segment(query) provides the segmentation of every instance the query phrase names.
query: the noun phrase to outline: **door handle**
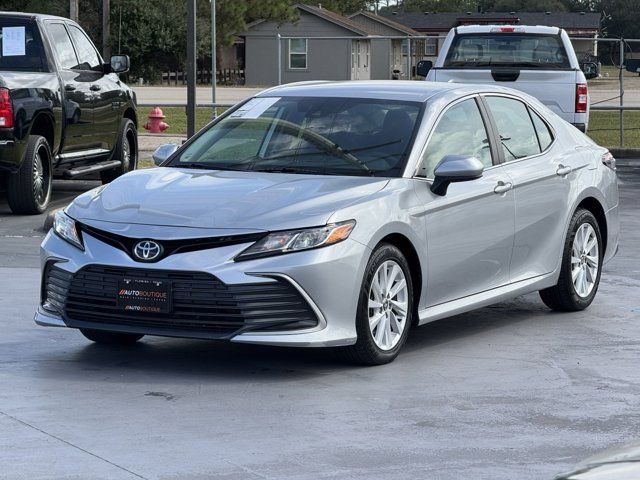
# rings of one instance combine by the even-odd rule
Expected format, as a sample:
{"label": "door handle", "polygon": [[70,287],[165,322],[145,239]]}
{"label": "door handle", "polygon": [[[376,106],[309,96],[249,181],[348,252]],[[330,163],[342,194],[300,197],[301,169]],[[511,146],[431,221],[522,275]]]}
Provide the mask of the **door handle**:
{"label": "door handle", "polygon": [[74,91],[76,90],[76,86],[72,84],[66,84],[65,87],[65,91]]}
{"label": "door handle", "polygon": [[572,168],[569,166],[565,166],[561,164],[560,164],[556,171],[556,174],[560,176],[565,176],[572,172]]}
{"label": "door handle", "polygon": [[93,91],[99,91],[101,90],[101,86],[94,84],[90,86],[90,90]]}
{"label": "door handle", "polygon": [[504,194],[511,190],[513,188],[513,184],[511,182],[507,182],[499,181],[495,188],[494,187],[494,192],[497,194]]}

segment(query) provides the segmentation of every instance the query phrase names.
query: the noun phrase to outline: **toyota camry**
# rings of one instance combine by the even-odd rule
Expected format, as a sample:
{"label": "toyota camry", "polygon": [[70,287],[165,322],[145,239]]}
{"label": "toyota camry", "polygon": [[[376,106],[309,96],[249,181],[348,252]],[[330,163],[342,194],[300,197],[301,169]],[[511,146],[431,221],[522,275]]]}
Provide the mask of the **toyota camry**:
{"label": "toyota camry", "polygon": [[131,172],[106,185],[82,194],[56,215],[54,225],[42,244],[42,289],[35,320],[39,325],[77,328],[91,341],[114,344],[135,342],[146,334],[285,346],[332,347],[350,360],[363,364],[381,364],[393,360],[406,342],[412,327],[538,290],[544,304],[557,311],[579,311],[589,306],[596,295],[603,264],[615,255],[618,243],[618,194],[614,157],[527,94],[496,86],[473,86],[448,83],[371,81],[367,82],[324,82],[284,85],[263,92],[227,111],[179,148],[161,147],[156,156],[158,167]]}

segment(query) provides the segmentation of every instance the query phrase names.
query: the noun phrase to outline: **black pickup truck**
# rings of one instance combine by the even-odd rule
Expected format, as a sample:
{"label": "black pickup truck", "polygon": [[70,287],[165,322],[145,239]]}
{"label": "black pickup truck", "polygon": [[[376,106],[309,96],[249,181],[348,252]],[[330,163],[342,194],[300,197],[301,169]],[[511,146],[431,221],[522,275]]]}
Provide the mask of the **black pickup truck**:
{"label": "black pickup truck", "polygon": [[104,184],[135,168],[137,161],[137,119],[135,93],[119,79],[118,74],[129,70],[129,58],[125,55],[112,56],[109,63],[104,62],[91,40],[75,22],[65,18],[36,14],[1,12],[0,17],[0,184],[5,186],[9,206],[14,213],[35,214],[45,211],[50,198],[53,177],[72,178],[98,172]]}

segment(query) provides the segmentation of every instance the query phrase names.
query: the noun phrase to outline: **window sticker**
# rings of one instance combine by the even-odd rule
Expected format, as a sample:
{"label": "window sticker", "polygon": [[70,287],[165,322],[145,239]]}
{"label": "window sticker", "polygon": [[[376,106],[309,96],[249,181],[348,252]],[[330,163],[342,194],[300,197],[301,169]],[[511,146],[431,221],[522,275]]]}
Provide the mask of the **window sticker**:
{"label": "window sticker", "polygon": [[281,97],[265,97],[263,98],[253,98],[237,110],[230,115],[230,118],[238,118],[255,119],[259,117],[270,107],[278,101]]}
{"label": "window sticker", "polygon": [[2,27],[2,56],[24,56],[26,52],[25,51],[26,44],[25,35],[25,26],[19,26],[17,27]]}

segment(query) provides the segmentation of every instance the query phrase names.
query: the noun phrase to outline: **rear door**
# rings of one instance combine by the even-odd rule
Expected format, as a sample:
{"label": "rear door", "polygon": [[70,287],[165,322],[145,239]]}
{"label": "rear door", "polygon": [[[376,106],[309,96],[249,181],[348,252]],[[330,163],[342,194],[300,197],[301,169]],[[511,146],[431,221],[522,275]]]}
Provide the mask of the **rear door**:
{"label": "rear door", "polygon": [[86,151],[100,146],[95,137],[93,110],[94,95],[91,86],[95,79],[95,73],[78,70],[79,60],[64,22],[46,22],[46,29],[56,61],[63,88],[65,117],[64,140],[60,158],[70,160],[83,156]]}
{"label": "rear door", "polygon": [[540,115],[519,99],[507,96],[486,94],[483,98],[502,143],[500,154],[505,170],[513,182],[516,208],[514,245],[510,269],[512,283],[552,272],[557,266],[560,258],[566,225],[567,208],[572,180],[581,166],[575,163],[575,151],[566,151],[555,140],[555,133]]}
{"label": "rear door", "polygon": [[532,95],[564,119],[572,123],[575,121],[575,102],[577,77],[578,73],[571,65],[569,55],[564,46],[562,35],[524,33],[520,31],[504,32],[499,30],[494,32],[461,34],[454,37],[441,67],[434,68],[430,80],[446,82],[492,84],[498,84],[519,90]]}

